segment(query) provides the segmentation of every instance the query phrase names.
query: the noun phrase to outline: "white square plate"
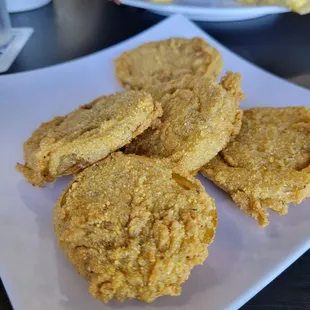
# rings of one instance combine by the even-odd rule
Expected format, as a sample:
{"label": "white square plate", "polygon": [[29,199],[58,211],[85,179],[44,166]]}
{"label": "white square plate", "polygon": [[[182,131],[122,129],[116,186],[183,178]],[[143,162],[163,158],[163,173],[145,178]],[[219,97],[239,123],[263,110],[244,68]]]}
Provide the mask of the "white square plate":
{"label": "white square plate", "polygon": [[183,286],[183,294],[179,297],[163,297],[150,304],[145,304],[134,300],[123,303],[112,302],[105,305],[94,299],[88,293],[88,283],[81,276],[77,275],[58,248],[55,241],[52,222],[52,212],[55,201],[69,179],[63,178],[42,189],[35,188],[28,184],[14,168],[16,161],[22,161],[22,144],[39,124],[57,115],[62,115],[102,94],[108,94],[121,89],[115,78],[112,60],[124,51],[147,41],[164,39],[172,36],[185,37],[201,36],[219,49],[223,56],[225,64],[225,69],[240,72],[244,77],[243,88],[247,96],[241,107],[302,105],[310,106],[310,91],[291,84],[268,73],[245,61],[222,46],[182,16],[174,16],[129,40],[98,53],[54,67],[0,77],[0,102],[1,106],[0,123],[0,169],[1,173],[0,194],[1,199],[0,216],[0,273],[15,310],[84,310],[123,309],[172,310],[237,309],[279,274],[310,247],[310,213],[309,198],[297,207],[291,207],[288,215],[283,217],[271,215],[271,225],[264,229],[260,228],[253,219],[243,214],[232,202],[226,194],[204,179],[200,177],[208,192],[215,198],[219,216],[219,225],[214,243],[210,248],[210,255],[203,266],[195,267],[190,278]]}

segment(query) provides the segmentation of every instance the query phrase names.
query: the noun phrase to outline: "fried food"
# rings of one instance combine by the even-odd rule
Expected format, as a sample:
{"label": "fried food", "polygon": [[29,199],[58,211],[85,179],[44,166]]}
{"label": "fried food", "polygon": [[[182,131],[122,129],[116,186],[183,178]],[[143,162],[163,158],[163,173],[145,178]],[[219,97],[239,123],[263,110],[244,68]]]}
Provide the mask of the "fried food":
{"label": "fried food", "polygon": [[231,138],[238,134],[241,125],[242,111],[240,110],[238,100],[244,97],[240,88],[241,75],[228,72],[223,78],[219,85],[214,79],[206,77],[195,77],[190,75],[148,89],[146,90],[152,94],[153,98],[162,104],[163,112],[161,119],[157,121],[141,135],[131,142],[126,149],[126,153],[133,153],[147,156],[168,158],[173,163],[181,166],[186,170],[190,172],[195,172],[215,156],[219,151],[225,147]]}
{"label": "fried food", "polygon": [[136,298],[149,303],[161,295],[179,295],[181,291],[180,284],[187,279],[194,265],[202,264],[208,254],[207,247],[213,240],[217,223],[217,216],[213,199],[209,197],[198,180],[184,172],[171,168],[168,161],[133,155],[125,155],[119,152],[81,171],[67,188],[59,199],[54,212],[54,227],[60,246],[77,271],[88,279],[90,284],[89,291],[95,297],[105,302],[113,298],[122,301],[129,298]]}
{"label": "fried food", "polygon": [[217,156],[202,168],[201,172],[229,194],[242,211],[255,218],[259,225],[264,226],[269,224],[268,217],[268,208],[279,214],[286,214],[288,210],[288,203],[297,204],[310,195],[310,109],[305,107],[288,107],[286,108],[254,108],[244,112],[240,134]]}
{"label": "fried food", "polygon": [[115,60],[115,65],[116,75],[120,83],[126,88],[141,89],[153,86],[189,74],[200,76],[208,76],[217,78],[222,70],[222,57],[218,51],[201,38],[183,39],[185,38],[173,38],[166,40],[146,43],[132,50],[124,52],[119,58]]}
{"label": "fried food", "polygon": [[302,15],[310,12],[310,4],[309,0],[241,0],[241,3],[245,4],[256,5],[266,5],[279,6],[283,6],[288,8],[295,12],[296,12]]}
{"label": "fried food", "polygon": [[17,169],[24,174],[25,178],[35,186],[42,186],[47,182],[51,182],[60,176],[73,174],[93,163],[105,157],[110,153],[129,143],[132,139],[149,127],[154,119],[161,115],[162,111],[159,103],[154,103],[150,95],[144,92],[132,91],[127,91],[108,96],[104,96],[97,99],[89,104],[83,106],[63,117],[56,117],[52,120],[41,125],[24,144],[24,155],[25,165],[17,164]]}

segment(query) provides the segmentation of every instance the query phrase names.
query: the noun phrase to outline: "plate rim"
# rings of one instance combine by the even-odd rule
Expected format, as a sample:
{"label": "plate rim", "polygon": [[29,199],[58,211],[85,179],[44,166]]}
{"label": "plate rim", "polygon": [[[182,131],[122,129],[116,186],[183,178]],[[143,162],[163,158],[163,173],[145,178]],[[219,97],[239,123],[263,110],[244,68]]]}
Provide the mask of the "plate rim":
{"label": "plate rim", "polygon": [[287,8],[279,6],[268,6],[264,5],[260,6],[247,6],[249,5],[234,7],[221,7],[195,6],[180,4],[168,4],[158,3],[141,0],[119,0],[120,3],[126,5],[145,9],[150,10],[163,11],[171,13],[204,15],[207,13],[210,14],[215,13],[225,15],[241,13],[246,13],[246,11],[252,11],[258,14],[262,14],[283,13],[291,11]]}

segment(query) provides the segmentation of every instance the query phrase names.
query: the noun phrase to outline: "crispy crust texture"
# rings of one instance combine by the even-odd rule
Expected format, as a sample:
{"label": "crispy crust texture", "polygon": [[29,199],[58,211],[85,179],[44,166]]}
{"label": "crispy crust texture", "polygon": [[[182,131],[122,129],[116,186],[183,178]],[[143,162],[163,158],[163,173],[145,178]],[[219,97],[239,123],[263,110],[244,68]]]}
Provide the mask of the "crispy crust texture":
{"label": "crispy crust texture", "polygon": [[217,78],[221,72],[223,67],[222,58],[218,51],[201,38],[183,39],[185,38],[171,38],[171,39],[155,42],[150,42],[142,45],[132,50],[124,52],[119,58],[115,60],[115,67],[116,75],[121,85],[127,88],[136,89],[143,89],[181,77],[187,74]]}
{"label": "crispy crust texture", "polygon": [[188,75],[180,79],[178,79],[145,90],[152,94],[153,98],[161,103],[163,108],[163,116],[141,135],[131,142],[126,149],[126,153],[133,153],[147,156],[168,158],[173,163],[192,173],[196,171],[213,158],[240,130],[242,115],[238,100],[244,97],[240,88],[241,75],[228,72],[219,84],[213,79],[206,77],[196,77]]}
{"label": "crispy crust texture", "polygon": [[268,217],[268,208],[281,215],[287,213],[289,203],[297,204],[310,195],[310,109],[303,107],[288,107],[286,108],[256,108],[244,111],[243,119],[240,134],[217,156],[202,168],[201,172],[225,191],[229,193],[238,206],[247,214],[255,218],[260,226],[265,226],[269,224]]}
{"label": "crispy crust texture", "polygon": [[308,0],[240,0],[241,3],[249,5],[265,5],[280,6],[284,6],[302,15],[304,14],[308,14],[310,11],[310,4]]}
{"label": "crispy crust texture", "polygon": [[107,158],[83,170],[64,191],[57,204],[54,213],[54,227],[60,246],[77,271],[88,279],[90,284],[89,291],[95,297],[105,302],[113,298],[122,301],[131,298],[136,298],[149,303],[161,295],[179,295],[181,291],[180,284],[188,278],[191,270],[196,264],[202,264],[208,255],[207,246],[212,243],[217,225],[217,215],[213,199],[208,196],[200,182],[185,172],[171,168],[168,161],[133,155],[125,155],[121,153],[114,153]]}
{"label": "crispy crust texture", "polygon": [[149,127],[154,120],[162,114],[162,110],[160,104],[154,102],[150,95],[144,92],[134,91],[128,91],[108,96],[101,97],[88,104],[83,106],[63,117],[57,117],[50,121],[41,125],[24,144],[24,155],[25,165],[17,164],[17,168],[25,177],[33,185],[41,187],[47,182],[51,182],[63,175],[69,175],[75,173],[101,159],[105,157],[110,153],[129,143],[132,139]]}

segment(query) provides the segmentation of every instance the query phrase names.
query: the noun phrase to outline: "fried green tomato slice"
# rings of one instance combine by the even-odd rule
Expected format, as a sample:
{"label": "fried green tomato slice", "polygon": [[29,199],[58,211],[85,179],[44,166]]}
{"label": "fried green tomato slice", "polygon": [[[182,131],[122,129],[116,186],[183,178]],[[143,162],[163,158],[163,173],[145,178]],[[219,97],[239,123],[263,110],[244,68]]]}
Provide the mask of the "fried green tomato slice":
{"label": "fried green tomato slice", "polygon": [[271,108],[255,108],[244,111],[240,134],[217,156],[202,168],[201,172],[216,184],[230,194],[232,198],[242,211],[251,216],[262,226],[268,225],[268,208],[281,215],[287,213],[289,203],[297,204],[310,195],[310,109],[305,107]]}
{"label": "fried green tomato slice", "polygon": [[41,125],[24,144],[24,155],[25,165],[17,164],[17,169],[22,173],[29,182],[36,186],[42,186],[47,182],[51,182],[60,176],[73,174],[101,159],[130,142],[135,137],[144,131],[162,112],[160,104],[154,102],[151,96],[144,92],[134,91],[118,92],[113,95],[101,97],[92,102],[77,109],[65,116],[61,117],[57,117],[50,121]]}
{"label": "fried green tomato slice", "polygon": [[104,302],[114,299],[121,301],[134,298],[147,302],[151,302],[161,295],[179,295],[181,291],[180,284],[187,280],[193,267],[204,262],[208,254],[207,246],[212,243],[217,225],[217,215],[213,199],[207,194],[199,181],[185,172],[171,168],[170,163],[164,160],[155,159],[134,155],[128,155],[118,152],[84,170],[78,174],[59,199],[54,212],[54,227],[60,246],[79,274],[87,278],[90,284],[89,290],[92,295]]}
{"label": "fried green tomato slice", "polygon": [[131,153],[153,157],[167,158],[176,165],[181,166],[190,173],[194,173],[220,152],[227,144],[240,130],[242,115],[239,105],[239,99],[243,98],[240,86],[241,75],[229,72],[222,78],[222,80],[220,84],[213,79],[206,77],[195,77],[189,75],[145,90],[151,94],[154,99],[162,104],[163,112],[162,117],[143,133],[131,142],[126,149],[126,153]]}
{"label": "fried green tomato slice", "polygon": [[201,38],[196,37],[191,39],[179,38],[173,38],[166,40],[146,43],[132,50],[124,52],[120,57],[115,60],[115,69],[117,78],[123,87],[133,89],[142,89],[172,80],[188,74],[200,76],[208,76],[213,78],[217,78],[221,72],[223,67],[222,58],[218,51]]}

